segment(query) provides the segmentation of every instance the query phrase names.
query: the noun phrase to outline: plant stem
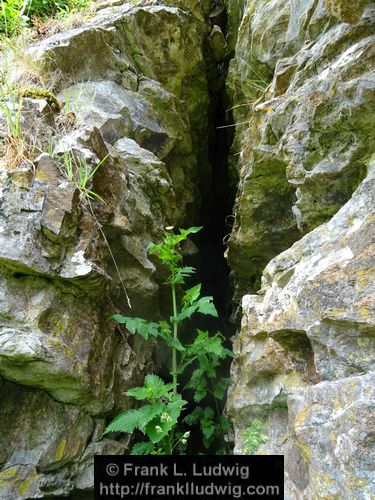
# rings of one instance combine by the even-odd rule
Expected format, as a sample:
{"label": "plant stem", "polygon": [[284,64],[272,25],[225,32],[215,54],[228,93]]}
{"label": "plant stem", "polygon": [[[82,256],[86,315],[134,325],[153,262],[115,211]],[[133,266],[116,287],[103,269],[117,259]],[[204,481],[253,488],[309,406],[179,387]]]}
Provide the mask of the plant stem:
{"label": "plant stem", "polygon": [[212,391],[212,395],[214,399],[217,412],[217,416],[219,420],[219,417],[220,419],[221,413],[218,400],[216,396],[214,394],[214,386],[212,378],[210,378],[210,380]]}
{"label": "plant stem", "polygon": [[[174,386],[173,391],[174,396],[177,396],[177,350],[173,346],[172,351],[172,372],[173,382]],[[176,292],[175,285],[173,282],[172,287],[172,294],[173,312],[173,316],[176,318],[177,316],[177,311]],[[173,336],[174,340],[178,340],[178,325],[176,320],[175,320],[173,324]]]}
{"label": "plant stem", "polygon": [[[177,374],[177,352],[176,348],[172,347],[172,375],[174,387],[173,388],[173,394],[175,399],[177,396],[177,381],[178,383]],[[175,268],[172,264],[171,269],[172,273],[172,281],[171,285],[172,293],[173,317],[176,318],[177,316],[177,312],[176,289],[174,281]],[[174,447],[173,445],[174,441],[175,428],[172,428],[170,435],[170,453],[172,456]],[[173,322],[173,336],[174,340],[178,340],[178,325],[176,319]]]}

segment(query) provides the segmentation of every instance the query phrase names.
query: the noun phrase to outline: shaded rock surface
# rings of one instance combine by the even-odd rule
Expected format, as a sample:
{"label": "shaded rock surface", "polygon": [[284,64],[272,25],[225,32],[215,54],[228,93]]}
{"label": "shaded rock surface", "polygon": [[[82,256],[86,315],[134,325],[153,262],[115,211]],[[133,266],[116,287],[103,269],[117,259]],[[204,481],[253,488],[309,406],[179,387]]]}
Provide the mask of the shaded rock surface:
{"label": "shaded rock surface", "polygon": [[235,121],[239,123],[234,141],[232,166],[233,176],[240,177],[235,210],[235,222],[229,241],[228,258],[240,295],[258,287],[260,272],[271,258],[287,248],[304,234],[330,219],[349,198],[365,175],[367,164],[372,151],[370,146],[374,139],[374,117],[373,113],[374,93],[374,8],[370,4],[358,22],[352,24],[336,22],[322,1],[283,2],[250,2],[244,4],[244,13],[239,29],[235,53],[229,68],[228,89],[233,99]]}
{"label": "shaded rock surface", "polygon": [[[0,179],[0,498],[15,499],[76,495],[93,488],[93,454],[119,454],[127,449],[129,439],[126,435],[115,441],[103,435],[107,419],[132,402],[122,394],[129,387],[141,383],[145,372],[153,368],[152,352],[155,344],[128,335],[107,318],[116,311],[157,320],[159,313],[159,282],[163,280],[147,255],[147,244],[160,239],[165,227],[196,223],[200,205],[200,192],[208,188],[209,171],[206,132],[209,100],[203,51],[206,34],[205,18],[208,7],[198,2],[165,4],[149,1],[101,8],[84,26],[43,40],[27,48],[28,53],[49,71],[59,75],[58,99],[64,106],[60,113],[53,113],[44,99],[24,98],[20,121],[23,127],[35,122],[43,153],[17,164],[1,159]],[[86,183],[81,178],[102,161],[100,167]],[[2,130],[6,119],[0,116]]]}
{"label": "shaded rock surface", "polygon": [[374,471],[375,443],[374,439],[375,303],[375,244],[374,54],[375,9],[372,2],[284,1],[248,2],[228,1],[229,41],[234,54],[229,67],[228,88],[233,100],[236,130],[231,159],[232,179],[238,178],[239,186],[234,210],[235,220],[227,254],[242,305],[242,325],[234,341],[236,357],[232,365],[233,384],[228,394],[228,412],[235,427],[235,453],[242,453],[244,431],[256,417],[264,423],[268,440],[257,453],[285,454],[286,499],[321,498],[368,499],[375,495]]}
{"label": "shaded rock surface", "polygon": [[[64,107],[57,115],[43,99],[24,98],[20,117],[22,128],[38,134],[38,155],[14,165],[4,156],[0,163],[0,499],[78,496],[93,489],[93,454],[118,454],[128,451],[128,436],[114,440],[103,436],[107,418],[131,403],[122,394],[158,362],[152,359],[153,344],[131,336],[107,319],[115,311],[156,320],[164,304],[159,289],[163,274],[147,256],[147,243],[158,240],[165,227],[196,224],[203,196],[213,196],[208,156],[210,102],[229,64],[227,88],[235,129],[229,162],[230,188],[237,188],[233,229],[229,237],[227,256],[236,289],[235,300],[242,303],[242,326],[234,341],[233,382],[228,397],[228,413],[234,425],[236,454],[243,450],[243,432],[256,417],[263,422],[269,439],[258,452],[285,454],[287,498],[371,498],[374,494],[374,329],[374,234],[375,212],[374,87],[375,8],[370,1],[290,0],[228,0],[224,3],[193,0],[157,0],[126,2],[97,2],[97,12],[84,26],[49,37],[27,48],[28,55],[58,77],[57,97]],[[79,176],[101,164],[86,185]],[[6,119],[0,113],[0,140],[4,140]]]}

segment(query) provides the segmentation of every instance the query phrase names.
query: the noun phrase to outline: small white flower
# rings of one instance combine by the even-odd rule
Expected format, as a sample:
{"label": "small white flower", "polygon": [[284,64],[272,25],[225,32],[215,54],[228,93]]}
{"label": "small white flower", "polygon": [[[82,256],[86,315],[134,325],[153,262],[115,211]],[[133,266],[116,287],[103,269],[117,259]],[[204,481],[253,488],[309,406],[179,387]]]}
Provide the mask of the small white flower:
{"label": "small white flower", "polygon": [[161,427],[158,425],[156,426],[155,427],[157,433],[162,433],[163,432]]}
{"label": "small white flower", "polygon": [[167,412],[163,412],[165,413],[162,413],[161,418],[160,418],[162,422],[167,423],[171,422],[172,420],[172,419],[168,413]]}

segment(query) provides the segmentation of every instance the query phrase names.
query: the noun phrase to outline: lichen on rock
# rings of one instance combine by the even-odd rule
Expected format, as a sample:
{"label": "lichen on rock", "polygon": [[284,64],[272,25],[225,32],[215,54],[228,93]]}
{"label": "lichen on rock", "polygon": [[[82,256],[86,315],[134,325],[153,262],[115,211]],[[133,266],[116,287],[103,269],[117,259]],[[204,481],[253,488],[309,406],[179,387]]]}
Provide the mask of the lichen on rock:
{"label": "lichen on rock", "polygon": [[229,2],[230,26],[239,26],[228,78],[228,89],[232,97],[236,129],[230,165],[238,182],[234,226],[228,242],[228,259],[236,285],[236,294],[242,305],[241,329],[234,341],[236,356],[231,369],[233,382],[228,395],[228,412],[235,429],[235,453],[242,453],[244,431],[256,417],[263,422],[269,438],[258,453],[284,454],[286,498],[370,498],[375,495],[374,470],[374,392],[372,388],[375,363],[374,318],[375,221],[374,148],[374,11],[372,2],[344,2],[317,1],[275,2]]}
{"label": "lichen on rock", "polygon": [[[127,449],[128,439],[117,441],[103,437],[106,417],[131,404],[123,395],[128,387],[140,383],[145,372],[153,367],[152,352],[156,344],[128,336],[108,317],[115,312],[156,319],[159,314],[159,284],[164,279],[147,254],[147,244],[159,239],[167,226],[181,226],[197,220],[200,207],[199,186],[209,170],[206,133],[209,100],[204,54],[208,6],[198,2],[150,2],[102,6],[82,27],[59,33],[28,46],[25,50],[44,70],[60,76],[54,87],[61,110],[51,110],[47,94],[23,98],[20,122],[34,125],[29,131],[44,138],[36,155],[22,165],[2,162],[0,174],[0,380],[1,400],[0,421],[2,429],[0,463],[0,497],[19,499],[54,495],[59,497],[93,488],[93,454],[122,453]],[[81,173],[101,164],[94,176],[84,185]],[[0,126],[7,119],[0,112]]]}

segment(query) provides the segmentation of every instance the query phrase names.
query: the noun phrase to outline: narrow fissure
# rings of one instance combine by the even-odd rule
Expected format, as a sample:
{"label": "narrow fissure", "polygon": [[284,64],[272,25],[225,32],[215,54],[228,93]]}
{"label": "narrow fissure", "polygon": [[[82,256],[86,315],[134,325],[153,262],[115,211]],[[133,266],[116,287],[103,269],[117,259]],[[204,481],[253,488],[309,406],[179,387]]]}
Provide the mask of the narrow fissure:
{"label": "narrow fissure", "polygon": [[[224,345],[231,350],[231,338],[235,334],[237,326],[233,321],[233,289],[229,266],[224,255],[226,248],[224,241],[231,230],[231,218],[233,211],[235,192],[229,180],[229,157],[234,129],[230,127],[225,127],[230,121],[231,117],[228,111],[230,106],[226,92],[226,80],[230,58],[227,56],[222,60],[217,61],[207,40],[206,51],[206,72],[210,99],[208,115],[208,158],[211,177],[209,187],[201,186],[201,204],[200,215],[198,224],[204,228],[194,239],[200,252],[190,263],[198,268],[197,280],[202,283],[202,295],[213,296],[214,302],[218,312],[218,319],[202,316],[195,318],[190,326],[194,328],[206,329],[213,333],[219,330],[226,340]],[[212,21],[212,29],[219,26],[225,36],[227,19],[225,10],[219,12],[219,17]],[[224,437],[225,443],[216,442],[209,452],[216,453],[224,448],[226,453],[231,453],[232,444]],[[188,453],[193,454],[201,453],[203,449],[195,447],[201,442],[199,436],[200,432],[196,429],[197,439],[191,439]],[[217,373],[221,377],[229,377],[231,359],[229,358],[222,363]],[[226,400],[219,401],[220,411],[224,410]]]}
{"label": "narrow fissure", "polygon": [[[229,104],[226,92],[226,83],[229,61],[228,55],[222,60],[217,61],[209,44],[207,42],[206,53],[206,63],[210,102],[208,126],[208,153],[211,172],[211,188],[208,196],[203,197],[201,207],[199,224],[205,227],[198,239],[200,254],[200,271],[204,293],[213,296],[219,313],[220,329],[227,338],[234,332],[234,326],[230,322],[232,311],[232,301],[233,293],[230,275],[230,269],[224,254],[226,248],[224,242],[231,229],[230,221],[234,203],[235,192],[230,185],[228,167],[230,149],[233,137],[233,128],[221,128],[228,123],[228,112]],[[218,16],[212,20],[212,29],[219,27],[225,37],[227,20],[225,9]]]}

